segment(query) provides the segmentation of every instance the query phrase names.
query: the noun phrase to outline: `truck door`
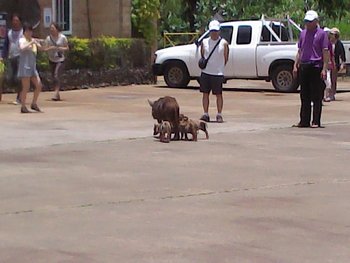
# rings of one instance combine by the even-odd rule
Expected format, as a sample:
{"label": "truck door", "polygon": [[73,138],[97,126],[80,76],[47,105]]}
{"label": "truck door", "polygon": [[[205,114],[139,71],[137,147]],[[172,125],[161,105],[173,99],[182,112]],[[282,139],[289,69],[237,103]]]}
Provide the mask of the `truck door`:
{"label": "truck door", "polygon": [[243,78],[245,77],[250,78],[257,77],[256,68],[256,44],[253,40],[253,29],[251,25],[246,25],[238,25],[235,36],[233,39],[233,44],[230,48],[229,61],[226,67],[225,72],[225,76],[230,77],[235,77]]}

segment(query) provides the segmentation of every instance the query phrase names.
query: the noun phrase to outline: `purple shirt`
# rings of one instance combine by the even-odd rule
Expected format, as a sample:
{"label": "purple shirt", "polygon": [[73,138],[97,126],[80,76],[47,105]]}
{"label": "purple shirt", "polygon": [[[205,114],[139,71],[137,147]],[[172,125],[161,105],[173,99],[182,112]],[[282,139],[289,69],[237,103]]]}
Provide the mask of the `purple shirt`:
{"label": "purple shirt", "polygon": [[328,50],[329,46],[329,41],[327,33],[322,29],[318,27],[318,28],[312,31],[309,31],[305,29],[301,32],[298,44],[298,48],[300,49],[301,53],[301,63],[315,63],[318,67],[322,67],[323,63],[323,51],[324,49]]}

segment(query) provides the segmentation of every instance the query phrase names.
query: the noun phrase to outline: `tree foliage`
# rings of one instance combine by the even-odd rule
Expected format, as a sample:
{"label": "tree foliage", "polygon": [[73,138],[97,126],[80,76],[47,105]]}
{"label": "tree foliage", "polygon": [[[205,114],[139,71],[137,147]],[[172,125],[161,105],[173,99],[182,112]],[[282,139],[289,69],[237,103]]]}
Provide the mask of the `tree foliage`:
{"label": "tree foliage", "polygon": [[[146,17],[159,17],[158,26],[158,37],[164,32],[196,32],[204,30],[207,26],[208,22],[214,18],[222,18],[224,21],[254,18],[259,18],[263,13],[269,17],[282,17],[289,16],[298,23],[302,23],[304,14],[308,10],[313,9],[317,11],[321,18],[321,24],[331,27],[336,26],[340,28],[343,33],[350,36],[350,0],[247,0],[243,1],[239,0],[133,0],[133,19],[134,25],[139,25],[139,31],[147,35],[152,35],[146,30],[150,30]],[[155,8],[159,5],[159,9]],[[146,13],[151,12],[151,14]]]}
{"label": "tree foliage", "polygon": [[157,29],[156,22],[160,16],[159,10],[160,6],[160,0],[132,0],[132,13],[131,17],[133,25],[137,30],[145,39],[147,43],[151,43],[155,39],[157,38]]}

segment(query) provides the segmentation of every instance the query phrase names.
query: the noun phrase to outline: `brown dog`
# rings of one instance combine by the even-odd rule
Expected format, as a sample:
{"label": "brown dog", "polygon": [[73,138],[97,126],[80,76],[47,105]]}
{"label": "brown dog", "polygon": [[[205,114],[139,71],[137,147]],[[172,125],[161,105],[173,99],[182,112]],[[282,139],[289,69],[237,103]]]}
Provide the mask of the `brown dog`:
{"label": "brown dog", "polygon": [[206,135],[206,139],[209,139],[209,135],[207,129],[207,125],[205,122],[201,121],[195,121],[190,119],[186,116],[182,114],[180,114],[179,119],[179,130],[181,134],[181,139],[183,139],[185,137],[186,140],[188,140],[188,136],[187,135],[188,133],[192,134],[192,139],[193,141],[197,141],[197,134],[199,130],[200,130],[204,131]]}
{"label": "brown dog", "polygon": [[[153,135],[155,138],[157,134],[158,136],[160,133],[160,129],[161,123],[155,123],[153,129]],[[173,135],[174,131],[172,127],[172,131],[171,131]],[[158,137],[159,139],[159,136]]]}
{"label": "brown dog", "polygon": [[169,143],[171,139],[171,133],[172,129],[171,124],[169,121],[161,121],[163,122],[159,125],[160,141],[162,142]]}
{"label": "brown dog", "polygon": [[150,105],[152,108],[152,114],[153,118],[157,120],[159,124],[163,121],[169,121],[171,124],[173,128],[174,134],[174,140],[178,140],[179,138],[179,106],[175,98],[169,96],[165,96],[153,102],[152,103],[149,99],[148,101]]}

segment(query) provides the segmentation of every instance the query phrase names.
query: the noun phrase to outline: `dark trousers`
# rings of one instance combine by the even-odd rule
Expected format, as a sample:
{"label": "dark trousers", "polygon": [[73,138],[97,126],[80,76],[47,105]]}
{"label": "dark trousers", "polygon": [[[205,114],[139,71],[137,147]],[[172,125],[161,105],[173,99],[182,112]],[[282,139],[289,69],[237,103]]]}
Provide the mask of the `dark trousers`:
{"label": "dark trousers", "polygon": [[22,87],[20,81],[18,77],[19,57],[13,57],[15,58],[11,58],[7,59],[7,65],[6,79],[7,85],[16,87],[15,88],[17,93],[17,99],[19,99],[20,95],[19,95],[22,89]]}
{"label": "dark trousers", "polygon": [[322,69],[309,65],[301,65],[300,72],[300,77],[301,89],[300,96],[301,100],[300,119],[300,124],[303,126],[309,126],[311,118],[311,111],[312,109],[311,102],[313,102],[313,117],[312,124],[315,124],[321,126],[322,100],[323,100],[325,85],[324,81],[321,77],[321,73]]}
{"label": "dark trousers", "polygon": [[49,61],[50,68],[52,77],[53,77],[53,83],[55,86],[58,85],[60,86],[61,84],[61,76],[64,70],[64,62],[55,62]]}

